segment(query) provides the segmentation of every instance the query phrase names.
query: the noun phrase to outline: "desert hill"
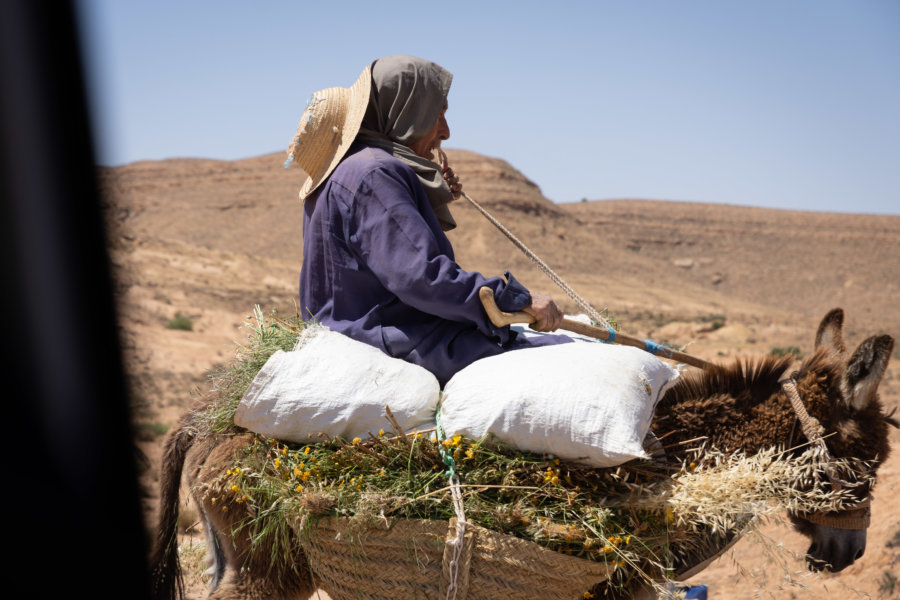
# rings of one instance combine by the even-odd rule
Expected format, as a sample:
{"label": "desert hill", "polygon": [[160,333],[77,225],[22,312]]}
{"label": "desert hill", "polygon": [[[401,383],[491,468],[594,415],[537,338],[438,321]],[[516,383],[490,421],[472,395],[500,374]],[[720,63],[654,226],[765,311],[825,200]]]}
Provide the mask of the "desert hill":
{"label": "desert hill", "polygon": [[[900,311],[895,304],[900,268],[900,217],[816,213],[704,204],[622,199],[556,205],[544,198],[538,186],[505,161],[460,150],[447,152],[468,193],[492,212],[597,308],[606,308],[624,332],[688,347],[687,351],[712,361],[794,346],[808,353],[817,322],[828,309],[842,305],[847,313],[846,336],[851,345],[874,333],[900,334]],[[293,314],[301,255],[299,170],[282,168],[282,153],[234,161],[174,159],[99,169],[116,277],[119,314],[138,422],[146,433],[172,424],[204,384],[209,371],[229,360],[245,334],[242,326],[254,305]],[[451,207],[460,227],[449,234],[462,267],[496,275],[508,269],[533,290],[552,294],[570,312],[576,307],[474,209],[461,199]],[[891,573],[898,555],[888,542],[900,535],[900,507],[877,499],[866,558],[827,585],[832,591],[810,597],[842,597],[848,585],[878,596],[882,573]],[[732,583],[734,569],[727,557],[696,578],[713,586],[710,597],[750,597],[755,579]],[[761,550],[741,541],[734,556],[757,577],[765,576]],[[882,399],[890,407],[898,406],[900,355],[897,351],[882,388]],[[898,480],[899,452],[882,469],[879,498],[889,498]],[[806,550],[802,540],[775,527],[768,532],[798,551]],[[158,462],[159,438],[147,433],[141,447]],[[189,319],[191,332],[165,327],[177,314]],[[155,463],[144,476],[151,485],[158,467]],[[152,486],[146,509],[151,513],[155,504]],[[775,597],[792,597],[798,591],[776,591]]]}

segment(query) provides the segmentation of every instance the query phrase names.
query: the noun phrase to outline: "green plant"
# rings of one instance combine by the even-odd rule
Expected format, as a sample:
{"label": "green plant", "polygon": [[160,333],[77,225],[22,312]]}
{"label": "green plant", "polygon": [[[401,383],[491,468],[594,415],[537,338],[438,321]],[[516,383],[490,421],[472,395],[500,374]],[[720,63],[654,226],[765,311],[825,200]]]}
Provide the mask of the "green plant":
{"label": "green plant", "polygon": [[777,357],[793,356],[796,360],[802,357],[800,349],[795,346],[787,346],[785,347],[773,347],[770,351],[770,355]]}
{"label": "green plant", "polygon": [[879,581],[879,592],[884,596],[893,596],[898,590],[898,577],[888,570],[884,570],[881,578]]}
{"label": "green plant", "polygon": [[176,313],[175,317],[166,324],[166,328],[169,329],[189,331],[193,331],[193,325],[191,319],[188,317],[179,313]]}
{"label": "green plant", "polygon": [[724,323],[727,319],[726,315],[717,313],[715,314],[701,315],[698,320],[705,323],[710,322],[720,322]]}
{"label": "green plant", "polygon": [[886,547],[900,547],[900,528],[898,528],[893,534],[891,538],[886,542]]}
{"label": "green plant", "polygon": [[234,413],[240,401],[250,384],[266,362],[278,350],[289,351],[293,349],[306,325],[298,316],[287,319],[279,319],[273,310],[267,317],[263,313],[258,305],[254,308],[253,319],[245,324],[250,331],[247,346],[241,346],[233,363],[218,369],[211,374],[212,390],[215,394],[215,401],[201,417],[209,433],[225,431],[232,427]]}
{"label": "green plant", "polygon": [[167,425],[159,423],[148,423],[145,422],[136,424],[135,434],[136,438],[141,441],[152,441],[166,434],[170,427]]}

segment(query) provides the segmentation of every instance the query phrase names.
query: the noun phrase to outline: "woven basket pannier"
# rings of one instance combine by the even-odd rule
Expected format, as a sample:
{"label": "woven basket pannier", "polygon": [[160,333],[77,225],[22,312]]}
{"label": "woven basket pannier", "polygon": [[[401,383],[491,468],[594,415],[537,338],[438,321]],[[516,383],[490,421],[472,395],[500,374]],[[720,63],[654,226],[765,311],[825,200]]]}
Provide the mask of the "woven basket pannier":
{"label": "woven basket pannier", "polygon": [[[355,528],[347,518],[328,517],[302,522],[298,534],[312,571],[321,586],[336,600],[410,600],[447,598],[451,583],[453,544],[445,543],[457,538],[456,518],[445,521],[414,519],[397,519],[379,528]],[[522,598],[578,600],[594,585],[607,579],[614,566],[558,553],[531,542],[480,527],[469,522],[455,570],[456,593],[448,596],[460,600],[508,600]]]}

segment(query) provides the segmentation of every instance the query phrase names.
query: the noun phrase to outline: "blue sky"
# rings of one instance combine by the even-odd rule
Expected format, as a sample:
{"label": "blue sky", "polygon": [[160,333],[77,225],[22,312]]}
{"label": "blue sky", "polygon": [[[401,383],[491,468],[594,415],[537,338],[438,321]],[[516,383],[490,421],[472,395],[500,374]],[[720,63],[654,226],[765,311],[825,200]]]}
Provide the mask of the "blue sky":
{"label": "blue sky", "polygon": [[452,137],[445,145],[503,158],[539,185],[546,196],[557,202],[628,197],[708,202],[822,211],[900,214],[900,3],[893,0],[697,1],[651,0],[576,2],[291,2],[78,0],[89,70],[99,162],[108,165],[174,157],[240,159],[285,149],[310,94],[321,88],[350,85],[371,59],[392,54],[413,54],[436,61],[454,74],[447,115]]}

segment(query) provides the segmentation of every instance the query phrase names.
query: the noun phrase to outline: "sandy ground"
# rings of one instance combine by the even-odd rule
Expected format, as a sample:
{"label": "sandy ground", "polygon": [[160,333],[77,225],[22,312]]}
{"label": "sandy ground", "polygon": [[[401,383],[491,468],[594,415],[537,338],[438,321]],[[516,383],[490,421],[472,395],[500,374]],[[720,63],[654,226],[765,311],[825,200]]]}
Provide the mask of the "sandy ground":
{"label": "sandy ground", "polygon": [[[768,354],[773,348],[796,347],[808,353],[817,322],[830,307],[843,306],[847,315],[845,333],[851,346],[874,334],[900,332],[900,313],[894,300],[900,281],[900,217],[830,214],[626,199],[555,205],[543,198],[538,187],[505,162],[460,150],[448,152],[470,195],[483,203],[597,308],[607,308],[623,332],[687,347],[689,352],[708,360]],[[282,170],[280,153],[233,162],[186,159],[139,163],[102,171],[122,333],[141,448],[149,460],[141,478],[148,525],[155,522],[161,434],[206,386],[209,374],[229,361],[247,333],[243,326],[255,305],[293,315],[301,254],[297,173]],[[892,500],[900,478],[900,451],[882,466],[865,557],[840,575],[811,577],[798,560],[779,565],[766,557],[766,548],[775,543],[801,554],[809,544],[784,526],[768,525],[760,531],[769,543],[748,538],[691,581],[707,583],[711,598],[800,598],[889,597],[900,593],[900,584],[891,587],[900,554],[900,505]],[[532,290],[553,294],[570,313],[576,307],[472,208],[458,202],[452,207],[460,227],[450,234],[461,266],[493,275],[509,269]],[[882,402],[890,409],[900,404],[900,357],[898,351],[881,387]],[[202,544],[189,507],[183,519],[186,543]],[[198,566],[190,580],[189,598],[206,596]],[[191,332],[166,328],[176,314],[189,318]]]}

